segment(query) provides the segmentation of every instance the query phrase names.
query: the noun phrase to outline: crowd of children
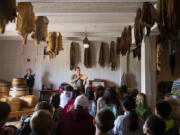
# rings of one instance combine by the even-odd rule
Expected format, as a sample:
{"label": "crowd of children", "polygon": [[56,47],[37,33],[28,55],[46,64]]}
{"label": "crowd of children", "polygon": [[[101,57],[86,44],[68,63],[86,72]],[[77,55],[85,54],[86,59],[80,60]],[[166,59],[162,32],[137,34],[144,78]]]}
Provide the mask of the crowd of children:
{"label": "crowd of children", "polygon": [[85,93],[79,88],[74,88],[70,85],[66,85],[63,91],[59,94],[54,95],[51,97],[49,102],[45,101],[39,102],[36,106],[33,114],[29,116],[21,118],[21,126],[19,130],[14,126],[5,126],[6,121],[8,120],[8,116],[11,110],[10,106],[4,102],[0,102],[0,135],[179,135],[179,130],[177,125],[175,121],[170,117],[171,111],[171,107],[169,103],[165,101],[158,102],[155,109],[155,113],[151,115],[144,121],[138,114],[136,110],[136,102],[135,95],[128,95],[128,93],[124,92],[124,95],[118,93],[115,87],[105,88],[101,86],[97,86],[96,92],[90,87],[87,88]]}

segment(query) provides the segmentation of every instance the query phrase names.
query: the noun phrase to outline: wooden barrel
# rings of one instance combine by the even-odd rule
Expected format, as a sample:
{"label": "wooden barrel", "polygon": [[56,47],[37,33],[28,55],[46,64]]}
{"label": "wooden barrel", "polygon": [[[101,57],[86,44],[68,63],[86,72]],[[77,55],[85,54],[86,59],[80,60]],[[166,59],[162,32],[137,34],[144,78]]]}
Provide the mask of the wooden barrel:
{"label": "wooden barrel", "polygon": [[11,97],[19,97],[27,95],[29,95],[29,88],[25,86],[26,87],[22,86],[18,86],[20,87],[14,87],[10,88],[9,95]]}
{"label": "wooden barrel", "polygon": [[12,83],[13,88],[14,87],[23,86],[27,86],[27,80],[24,78],[13,78]]}
{"label": "wooden barrel", "polygon": [[171,104],[172,111],[171,112],[171,116],[176,120],[178,125],[180,126],[180,97],[171,95],[169,95],[165,97],[165,100]]}
{"label": "wooden barrel", "polygon": [[2,81],[0,81],[0,98],[4,97],[8,97],[9,95],[10,86],[10,82]]}

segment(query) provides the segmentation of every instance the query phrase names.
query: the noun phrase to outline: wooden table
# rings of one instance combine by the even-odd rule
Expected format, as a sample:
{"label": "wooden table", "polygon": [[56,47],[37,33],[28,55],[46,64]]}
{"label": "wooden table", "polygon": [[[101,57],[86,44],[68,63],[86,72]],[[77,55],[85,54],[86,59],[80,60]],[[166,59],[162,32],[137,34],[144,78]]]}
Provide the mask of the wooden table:
{"label": "wooden table", "polygon": [[[46,100],[47,101],[45,98],[46,95],[50,96],[49,97],[54,94],[60,94],[60,91],[58,90],[38,90],[40,93],[40,101],[45,101]],[[48,98],[48,100],[49,100],[49,99]]]}

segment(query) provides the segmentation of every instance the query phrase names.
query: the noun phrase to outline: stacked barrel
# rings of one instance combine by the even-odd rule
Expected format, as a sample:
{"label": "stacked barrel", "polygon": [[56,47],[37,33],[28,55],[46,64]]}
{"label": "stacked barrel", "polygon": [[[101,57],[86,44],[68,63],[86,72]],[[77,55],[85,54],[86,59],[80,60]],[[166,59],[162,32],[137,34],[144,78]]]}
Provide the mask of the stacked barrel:
{"label": "stacked barrel", "polygon": [[11,86],[10,82],[9,82],[2,80],[0,82],[0,98],[7,97],[9,96],[10,84]]}
{"label": "stacked barrel", "polygon": [[10,89],[9,96],[12,97],[21,97],[22,96],[29,95],[29,88],[28,88],[26,79],[22,78],[13,78],[12,83],[12,87]]}

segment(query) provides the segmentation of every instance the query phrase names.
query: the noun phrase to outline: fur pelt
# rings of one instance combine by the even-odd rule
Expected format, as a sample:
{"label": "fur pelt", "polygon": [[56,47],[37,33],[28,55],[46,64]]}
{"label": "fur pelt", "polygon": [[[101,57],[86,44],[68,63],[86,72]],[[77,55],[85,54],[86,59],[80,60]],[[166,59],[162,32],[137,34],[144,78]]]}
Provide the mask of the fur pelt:
{"label": "fur pelt", "polygon": [[19,35],[23,37],[23,44],[26,44],[28,35],[29,34],[35,30],[35,24],[34,19],[35,21],[35,16],[33,11],[33,7],[31,3],[29,2],[21,2],[19,3],[18,4],[18,8],[17,6],[18,14],[16,27],[16,31],[17,30]]}
{"label": "fur pelt", "polygon": [[116,70],[117,67],[116,58],[117,55],[116,54],[115,42],[113,41],[111,41],[110,50],[110,54],[109,63],[112,71]]}
{"label": "fur pelt", "polygon": [[5,30],[6,25],[10,22],[15,21],[16,15],[16,0],[0,0],[0,31],[2,34],[6,31]]}
{"label": "fur pelt", "polygon": [[104,67],[105,63],[105,52],[104,43],[102,41],[99,53],[99,61],[98,62],[100,66]]}
{"label": "fur pelt", "polygon": [[72,42],[71,41],[70,50],[70,70],[73,70],[75,68],[76,62],[75,60],[76,56],[76,50],[75,46],[77,46]]}
{"label": "fur pelt", "polygon": [[89,48],[85,48],[84,53],[84,64],[86,68],[90,68],[91,66],[91,57],[90,46]]}
{"label": "fur pelt", "polygon": [[48,35],[48,46],[46,50],[46,53],[48,53],[50,57],[51,58],[55,58],[57,54],[58,56],[59,52],[59,51],[64,50],[63,48],[62,39],[61,33],[57,32],[49,32]]}
{"label": "fur pelt", "polygon": [[48,35],[48,31],[47,29],[49,21],[47,17],[43,16],[38,16],[37,18],[36,16],[35,23],[35,32],[33,32],[31,36],[34,40],[36,45],[39,45],[40,43],[40,41],[46,41],[46,39]]}

